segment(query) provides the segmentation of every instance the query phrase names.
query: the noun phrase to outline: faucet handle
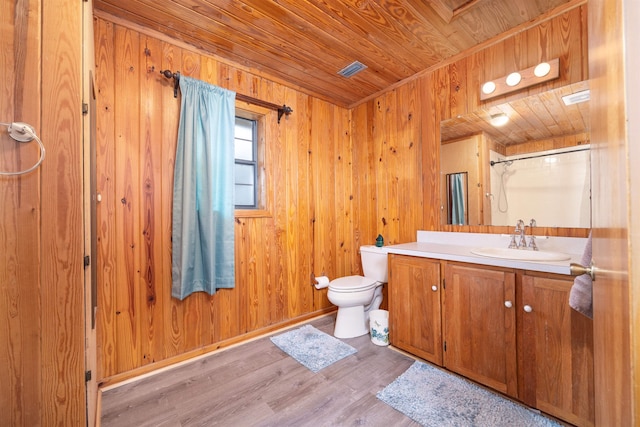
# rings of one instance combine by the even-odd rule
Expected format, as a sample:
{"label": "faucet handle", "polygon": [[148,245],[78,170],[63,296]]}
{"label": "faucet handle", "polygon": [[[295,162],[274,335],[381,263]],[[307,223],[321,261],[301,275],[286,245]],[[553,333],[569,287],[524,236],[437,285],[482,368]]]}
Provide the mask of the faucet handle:
{"label": "faucet handle", "polygon": [[532,218],[530,221],[530,222],[529,226],[532,227],[536,227],[537,225],[536,220]]}
{"label": "faucet handle", "polygon": [[516,234],[517,234],[523,230],[524,223],[522,220],[518,220],[515,227],[514,232]]}

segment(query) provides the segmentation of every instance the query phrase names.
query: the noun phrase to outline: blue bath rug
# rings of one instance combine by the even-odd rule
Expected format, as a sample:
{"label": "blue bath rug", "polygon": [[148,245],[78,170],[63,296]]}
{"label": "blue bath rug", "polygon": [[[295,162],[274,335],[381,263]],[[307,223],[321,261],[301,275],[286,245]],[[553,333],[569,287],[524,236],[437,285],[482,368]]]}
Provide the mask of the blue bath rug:
{"label": "blue bath rug", "polygon": [[422,425],[427,427],[466,426],[482,427],[517,426],[529,426],[560,427],[560,424],[518,404],[480,387],[460,377],[447,373],[428,364],[416,361],[412,366],[393,382],[376,395],[379,399]]}
{"label": "blue bath rug", "polygon": [[356,353],[357,350],[351,346],[317,329],[310,325],[306,325],[298,329],[292,330],[277,336],[271,337],[271,341],[282,350],[303,365],[315,373],[328,366],[352,354]]}

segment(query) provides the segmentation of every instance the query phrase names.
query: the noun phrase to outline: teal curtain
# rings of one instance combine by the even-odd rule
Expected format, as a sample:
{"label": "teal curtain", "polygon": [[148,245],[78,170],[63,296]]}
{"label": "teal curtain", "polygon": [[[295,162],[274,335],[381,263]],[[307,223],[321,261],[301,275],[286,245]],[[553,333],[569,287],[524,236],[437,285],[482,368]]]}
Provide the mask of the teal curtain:
{"label": "teal curtain", "polygon": [[463,173],[452,174],[451,181],[451,224],[465,224],[465,199],[464,190]]}
{"label": "teal curtain", "polygon": [[175,164],[174,179],[172,235],[172,296],[181,300],[194,292],[203,291],[213,295],[220,288],[233,288],[235,284],[234,244],[234,149],[235,93],[192,78],[180,76],[180,87],[182,95]]}

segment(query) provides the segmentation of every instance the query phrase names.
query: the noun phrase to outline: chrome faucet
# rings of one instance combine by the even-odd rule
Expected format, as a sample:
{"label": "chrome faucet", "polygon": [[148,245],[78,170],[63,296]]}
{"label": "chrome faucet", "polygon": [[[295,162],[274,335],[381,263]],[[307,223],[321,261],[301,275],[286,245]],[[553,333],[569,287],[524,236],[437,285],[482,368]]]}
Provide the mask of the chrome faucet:
{"label": "chrome faucet", "polygon": [[526,249],[527,245],[526,238],[526,226],[522,220],[519,220],[520,228],[520,234],[518,243],[518,247],[521,249]]}
{"label": "chrome faucet", "polygon": [[[533,228],[537,226],[535,219],[531,219],[530,223],[527,227],[522,219],[518,219],[517,223],[511,238],[508,248],[513,249],[528,249],[532,250],[537,251],[538,249],[535,236],[533,233]],[[526,234],[526,229],[528,226],[531,230],[531,234],[528,245],[527,243]]]}

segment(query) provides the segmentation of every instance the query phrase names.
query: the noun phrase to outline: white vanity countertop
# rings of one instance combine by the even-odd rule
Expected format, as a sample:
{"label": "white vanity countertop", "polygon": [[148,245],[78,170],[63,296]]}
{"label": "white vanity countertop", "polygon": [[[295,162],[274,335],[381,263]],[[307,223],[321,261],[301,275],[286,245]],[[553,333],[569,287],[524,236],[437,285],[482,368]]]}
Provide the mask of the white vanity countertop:
{"label": "white vanity countertop", "polygon": [[550,251],[566,253],[571,256],[570,260],[562,261],[542,262],[517,260],[489,257],[472,254],[472,250],[485,247],[507,248],[511,239],[511,235],[474,233],[438,232],[418,231],[417,241],[409,243],[386,246],[389,253],[486,265],[526,270],[569,275],[569,266],[571,262],[580,263],[587,238],[552,237],[536,236],[536,243],[541,251]]}

